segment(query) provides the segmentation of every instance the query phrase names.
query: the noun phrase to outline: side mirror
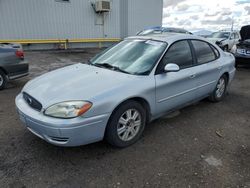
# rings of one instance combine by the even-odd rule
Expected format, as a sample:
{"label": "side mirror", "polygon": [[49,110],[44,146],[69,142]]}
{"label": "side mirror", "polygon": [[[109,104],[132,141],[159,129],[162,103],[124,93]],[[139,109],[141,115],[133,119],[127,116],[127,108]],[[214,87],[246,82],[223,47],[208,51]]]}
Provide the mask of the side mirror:
{"label": "side mirror", "polygon": [[167,72],[177,72],[181,69],[180,68],[177,64],[171,63],[167,64],[164,68],[164,71]]}

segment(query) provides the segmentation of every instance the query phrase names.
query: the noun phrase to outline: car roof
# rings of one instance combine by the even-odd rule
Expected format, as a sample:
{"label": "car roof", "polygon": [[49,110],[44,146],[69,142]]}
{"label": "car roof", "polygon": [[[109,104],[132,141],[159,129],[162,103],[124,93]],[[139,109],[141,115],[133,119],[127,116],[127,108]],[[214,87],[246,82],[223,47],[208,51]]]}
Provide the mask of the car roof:
{"label": "car roof", "polygon": [[161,31],[168,30],[172,30],[175,31],[173,30],[177,31],[188,32],[190,32],[182,28],[172,27],[168,27],[156,26],[154,27],[150,27],[146,28],[143,30],[141,31],[150,30],[163,30]]}
{"label": "car roof", "polygon": [[188,34],[172,33],[168,33],[164,34],[157,34],[146,36],[132,36],[125,39],[137,39],[150,40],[154,40],[170,43],[180,40],[191,39],[201,40],[211,43],[205,39],[205,38],[193,35]]}

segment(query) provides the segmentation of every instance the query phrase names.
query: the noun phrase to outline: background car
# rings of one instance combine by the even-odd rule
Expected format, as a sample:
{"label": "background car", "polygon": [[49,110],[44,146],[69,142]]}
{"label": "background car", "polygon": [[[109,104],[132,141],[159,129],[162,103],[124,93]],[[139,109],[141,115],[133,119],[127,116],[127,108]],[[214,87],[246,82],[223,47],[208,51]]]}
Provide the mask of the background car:
{"label": "background car", "polygon": [[235,45],[235,46],[232,52],[234,53],[236,60],[236,67],[239,64],[246,64],[250,65],[250,25],[245,25],[247,26],[243,26],[240,31],[241,39],[239,43],[240,44]]}
{"label": "background car", "polygon": [[6,85],[9,80],[12,80],[28,75],[28,73],[29,67],[27,62],[25,61],[24,60],[24,53],[22,49],[21,45],[15,44],[0,44],[0,90],[4,89]]}
{"label": "background car", "polygon": [[206,38],[210,41],[218,45],[222,50],[227,51],[231,51],[231,50],[235,44],[239,43],[240,37],[239,33],[235,31],[218,31],[213,33],[208,37]]}
{"label": "background car", "polygon": [[37,136],[52,144],[60,146],[76,146],[95,142],[105,139],[111,144],[118,147],[125,147],[134,143],[140,138],[147,123],[166,114],[207,97],[214,102],[222,101],[235,73],[235,57],[230,53],[224,52],[218,47],[200,37],[189,35],[172,34],[157,36],[137,36],[128,38],[91,59],[88,64],[78,64],[62,68],[43,75],[28,82],[16,98],[16,105],[20,118],[28,129]]}
{"label": "background car", "polygon": [[192,34],[192,33],[186,30],[181,28],[167,27],[151,27],[153,28],[149,28],[144,30],[137,33],[137,35],[142,36],[152,35],[157,34],[172,33],[188,34]]}

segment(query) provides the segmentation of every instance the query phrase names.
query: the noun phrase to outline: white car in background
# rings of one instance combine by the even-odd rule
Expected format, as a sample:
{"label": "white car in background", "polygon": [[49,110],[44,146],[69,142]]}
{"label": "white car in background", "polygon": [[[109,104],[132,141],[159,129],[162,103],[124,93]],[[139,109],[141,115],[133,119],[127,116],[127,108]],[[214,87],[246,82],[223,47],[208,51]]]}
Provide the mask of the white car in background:
{"label": "white car in background", "polygon": [[218,45],[222,50],[227,51],[231,51],[234,45],[238,44],[240,39],[240,35],[239,32],[235,31],[219,31],[211,34],[207,39],[212,42]]}

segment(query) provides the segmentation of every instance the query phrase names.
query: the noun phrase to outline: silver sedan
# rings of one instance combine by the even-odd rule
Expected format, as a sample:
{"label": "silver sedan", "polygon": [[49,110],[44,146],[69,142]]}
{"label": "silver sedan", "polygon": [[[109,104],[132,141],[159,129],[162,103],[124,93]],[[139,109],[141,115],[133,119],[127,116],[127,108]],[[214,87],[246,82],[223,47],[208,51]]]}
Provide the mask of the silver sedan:
{"label": "silver sedan", "polygon": [[60,146],[77,146],[92,143],[105,139],[111,144],[118,147],[125,147],[134,143],[140,138],[147,123],[172,111],[178,109],[207,97],[214,102],[222,101],[235,73],[235,57],[229,53],[224,52],[218,47],[202,38],[189,35],[170,34],[146,37],[141,36],[131,37],[104,51],[93,58],[86,64],[76,64],[47,73],[28,82],[16,99],[16,106],[21,119],[27,128],[34,134],[52,144]]}

